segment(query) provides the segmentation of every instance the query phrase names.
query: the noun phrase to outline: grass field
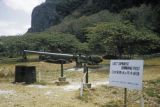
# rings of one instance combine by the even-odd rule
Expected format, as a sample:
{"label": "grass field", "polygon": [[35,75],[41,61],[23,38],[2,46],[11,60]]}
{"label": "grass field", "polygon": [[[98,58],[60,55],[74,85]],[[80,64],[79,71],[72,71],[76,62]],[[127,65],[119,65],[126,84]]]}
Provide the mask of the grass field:
{"label": "grass field", "polygon": [[[80,84],[81,79],[84,73],[77,71],[76,73],[75,71],[65,72],[65,75],[70,83],[69,85],[61,86],[57,86],[53,83],[54,84],[48,84],[47,81],[42,85],[38,83],[30,85],[20,84],[15,84],[11,83],[14,79],[15,65],[33,65],[37,67],[37,72],[41,72],[41,74],[45,75],[53,73],[53,81],[57,80],[60,72],[60,65],[42,62],[27,62],[23,63],[0,63],[0,107],[123,107],[123,88],[108,87],[107,82],[109,71],[108,69],[104,70],[96,70],[89,72],[89,81],[94,87],[90,90],[85,90],[83,95],[81,98],[79,94],[79,89],[77,88]],[[160,58],[159,57],[155,58],[145,59],[144,72],[144,85],[143,94],[145,103],[145,107],[160,107]],[[138,91],[130,90],[128,92],[128,97],[129,107],[140,107],[139,100],[140,94]],[[64,64],[65,69],[74,67],[76,63]],[[104,61],[103,64],[109,65],[109,61]]]}

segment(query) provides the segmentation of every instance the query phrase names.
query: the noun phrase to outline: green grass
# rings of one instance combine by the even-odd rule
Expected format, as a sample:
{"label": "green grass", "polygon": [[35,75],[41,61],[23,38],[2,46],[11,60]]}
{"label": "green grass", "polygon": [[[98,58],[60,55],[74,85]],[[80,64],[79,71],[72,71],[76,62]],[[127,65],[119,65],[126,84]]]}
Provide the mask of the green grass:
{"label": "green grass", "polygon": [[145,93],[148,95],[152,97],[156,97],[157,95],[157,94],[154,89],[155,88],[147,88],[146,90],[145,88]]}
{"label": "green grass", "polygon": [[158,57],[154,58],[146,59],[144,62],[144,79],[145,81],[150,80],[155,80],[160,78],[160,57]]}
{"label": "green grass", "polygon": [[[120,88],[111,87],[107,86],[100,86],[89,92],[87,91],[84,92],[84,96],[82,97],[79,96],[79,91],[75,94],[71,93],[66,95],[68,96],[71,94],[73,95],[72,98],[76,98],[75,101],[85,104],[94,105],[98,107],[118,107],[123,104],[123,96],[124,90]],[[145,59],[144,70],[144,88],[143,92],[146,103],[146,105],[153,102],[157,104],[160,104],[160,57],[156,57],[156,58]],[[38,72],[42,72],[42,74],[44,74],[55,73],[58,77],[59,75],[60,69],[60,65],[58,64],[54,64],[43,62],[27,62],[23,63],[0,63],[0,81],[9,81],[14,79],[15,66],[20,64],[25,65],[32,65],[36,66]],[[109,73],[106,71],[94,71],[89,73],[89,82],[105,80],[108,78]],[[73,82],[79,82],[83,73],[77,72],[67,72],[65,74],[68,79],[72,79]],[[138,91],[128,91],[128,100],[132,102],[132,99],[136,99],[140,96],[139,95]],[[73,67],[76,63],[72,63],[70,64],[66,64],[64,65],[65,69]],[[104,60],[103,64],[107,66],[109,66],[109,60]],[[37,81],[37,84],[48,85],[45,81],[41,80],[39,84]],[[133,107],[139,107],[137,102],[134,102]],[[71,105],[69,102],[67,102],[68,106]],[[64,95],[60,97],[61,100]],[[56,77],[52,77],[56,79],[58,78]],[[129,107],[131,107],[131,104],[129,104]],[[56,103],[52,102],[54,106],[54,104]],[[89,106],[87,107],[91,107],[93,106]],[[81,107],[81,105],[78,106]],[[22,89],[24,88],[23,86]]]}
{"label": "green grass", "polygon": [[144,85],[146,85],[144,87],[144,91],[146,95],[147,96],[151,98],[149,99],[152,99],[157,103],[159,104],[160,102],[160,78],[156,80],[152,80],[146,81]]}
{"label": "green grass", "polygon": [[89,92],[88,91],[84,91],[83,94],[83,96],[79,96],[77,97],[78,99],[87,103],[91,100],[91,97]]}
{"label": "green grass", "polygon": [[[16,65],[34,66],[36,66],[37,75],[37,77],[39,72],[46,75],[49,75],[50,77],[53,76],[52,81],[53,79],[57,79],[57,78],[60,74],[60,64],[56,64],[43,62],[14,62],[13,64],[11,60],[13,59],[8,59],[6,60],[10,62],[2,63],[1,61],[0,66],[0,81],[14,80],[15,68]],[[74,65],[74,63],[69,63],[71,64],[64,64],[64,69],[73,67]],[[44,82],[46,82],[45,79]],[[34,58],[36,57],[35,55]],[[42,80],[43,82],[43,77]],[[33,57],[32,55],[31,57]]]}
{"label": "green grass", "polygon": [[[18,56],[13,58],[4,57],[0,57],[0,64],[19,64],[24,63],[26,62],[22,62],[22,56]],[[34,61],[38,61],[39,57],[38,55],[27,55],[27,59],[32,62]]]}
{"label": "green grass", "polygon": [[151,66],[160,66],[160,57],[154,57],[156,58],[145,59],[144,63],[145,61],[145,66],[148,66],[146,65]]}
{"label": "green grass", "polygon": [[118,102],[112,101],[111,101],[106,104],[101,106],[104,107],[121,107],[117,105],[119,104],[115,104]]}
{"label": "green grass", "polygon": [[[147,107],[149,104],[149,107],[152,105],[153,106],[160,104],[160,57],[156,57],[156,58],[145,59],[144,62],[144,84],[143,93],[145,102],[145,106]],[[110,87],[104,86],[102,86],[97,88],[91,93],[93,94],[86,94],[86,91],[83,97],[80,99],[83,101],[91,102],[98,106],[99,107],[120,107],[120,105],[123,106],[123,96],[124,90],[120,88]],[[133,101],[131,100],[135,99],[133,100],[141,98],[140,97],[140,93],[137,91],[128,91],[128,101]],[[97,71],[97,72],[90,73],[90,75],[96,73],[95,75],[90,78],[96,78],[96,77],[100,78],[104,76],[101,76],[104,75],[106,75],[106,73]],[[134,103],[129,103],[128,107],[139,107],[140,104],[136,102],[132,102]],[[103,60],[105,61],[101,63],[104,64],[108,65],[109,64],[109,60]],[[102,75],[97,75],[99,73],[103,74]],[[108,73],[107,74],[108,76]]]}

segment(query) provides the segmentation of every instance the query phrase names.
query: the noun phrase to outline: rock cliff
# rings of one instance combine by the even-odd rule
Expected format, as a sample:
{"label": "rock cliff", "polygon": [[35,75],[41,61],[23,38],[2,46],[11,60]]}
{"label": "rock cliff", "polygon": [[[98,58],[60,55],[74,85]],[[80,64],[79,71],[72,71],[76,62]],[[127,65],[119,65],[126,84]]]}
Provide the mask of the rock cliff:
{"label": "rock cliff", "polygon": [[33,13],[32,11],[32,15],[31,28],[27,31],[30,32],[39,32],[43,31],[47,28],[49,28],[49,27],[57,24],[62,21],[64,17],[68,15],[82,4],[84,0],[46,0],[46,2],[34,8]]}
{"label": "rock cliff", "polygon": [[[141,2],[137,2],[137,0],[46,0],[46,2],[34,8],[33,12],[32,13],[32,17],[31,28],[27,31],[30,32],[39,32],[43,31],[51,26],[53,26],[60,23],[64,18],[65,17],[69,15],[75,11],[79,11],[77,12],[81,14],[79,15],[89,15],[105,9],[107,9],[113,12],[118,12],[122,9],[131,7],[137,5],[141,4]],[[143,0],[142,1],[143,3]]]}

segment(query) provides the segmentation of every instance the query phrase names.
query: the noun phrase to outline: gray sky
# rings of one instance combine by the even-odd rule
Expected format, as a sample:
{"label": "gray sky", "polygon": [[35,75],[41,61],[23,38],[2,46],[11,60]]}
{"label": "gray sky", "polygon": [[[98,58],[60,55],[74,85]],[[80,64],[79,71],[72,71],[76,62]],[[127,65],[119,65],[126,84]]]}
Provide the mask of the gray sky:
{"label": "gray sky", "polygon": [[29,27],[30,29],[31,23],[31,14],[34,7],[42,3],[43,2],[45,2],[45,0],[0,0],[0,36],[5,35],[11,35],[24,34],[28,29]]}

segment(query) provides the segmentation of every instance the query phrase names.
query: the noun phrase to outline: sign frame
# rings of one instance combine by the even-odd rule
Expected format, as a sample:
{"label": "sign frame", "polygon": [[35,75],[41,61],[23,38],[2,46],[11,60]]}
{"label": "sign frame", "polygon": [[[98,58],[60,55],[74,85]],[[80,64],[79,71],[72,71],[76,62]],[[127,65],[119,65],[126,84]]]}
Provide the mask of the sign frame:
{"label": "sign frame", "polygon": [[144,61],[142,60],[111,60],[110,63],[110,67],[109,80],[109,84],[110,86],[114,86],[124,88],[133,89],[142,90],[143,71]]}

